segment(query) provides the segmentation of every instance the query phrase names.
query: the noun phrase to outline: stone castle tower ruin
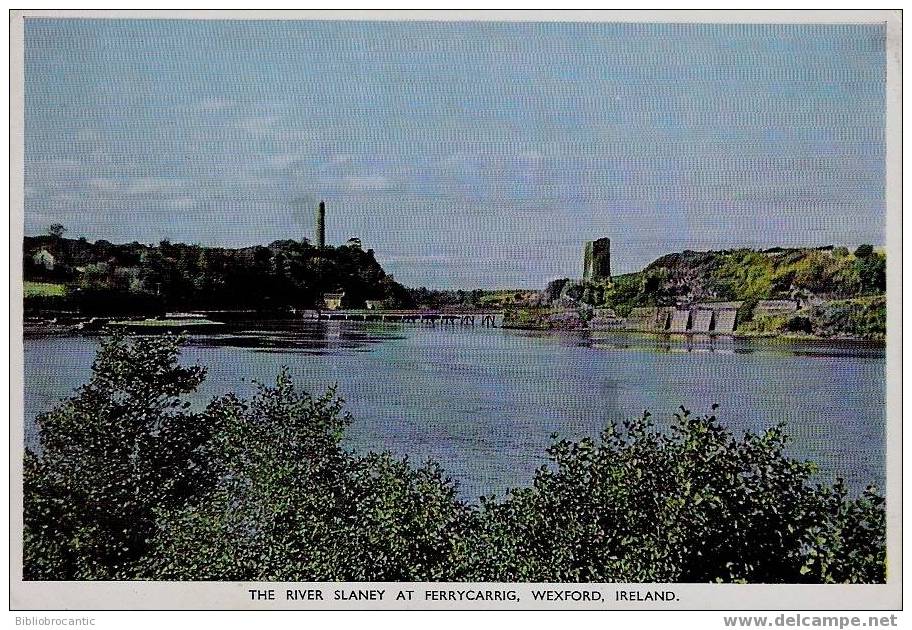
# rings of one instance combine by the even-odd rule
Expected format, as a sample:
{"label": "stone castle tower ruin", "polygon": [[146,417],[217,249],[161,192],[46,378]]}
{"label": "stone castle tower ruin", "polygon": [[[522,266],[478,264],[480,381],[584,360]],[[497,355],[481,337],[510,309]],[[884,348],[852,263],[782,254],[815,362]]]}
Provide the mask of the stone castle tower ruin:
{"label": "stone castle tower ruin", "polygon": [[603,281],[610,281],[611,277],[610,260],[610,239],[606,238],[602,238],[594,241],[589,241],[585,243],[583,277],[584,281],[598,282]]}

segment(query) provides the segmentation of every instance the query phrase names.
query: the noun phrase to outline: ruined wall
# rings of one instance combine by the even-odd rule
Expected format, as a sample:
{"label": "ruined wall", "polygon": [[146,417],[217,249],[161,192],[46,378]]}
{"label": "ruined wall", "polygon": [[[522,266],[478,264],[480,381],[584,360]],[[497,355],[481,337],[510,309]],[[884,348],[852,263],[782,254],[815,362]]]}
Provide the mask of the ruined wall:
{"label": "ruined wall", "polygon": [[714,311],[709,309],[697,309],[693,311],[692,316],[691,331],[695,333],[708,333],[712,331],[714,323]]}
{"label": "ruined wall", "polygon": [[658,332],[682,334],[731,334],[735,331],[737,311],[740,302],[695,305],[691,308],[659,307],[639,307],[632,309],[624,324],[624,329],[648,332]]}
{"label": "ruined wall", "polygon": [[667,331],[670,327],[673,315],[676,309],[673,307],[659,307],[656,309],[657,313],[654,326],[654,330],[661,332]]}
{"label": "ruined wall", "polygon": [[627,323],[626,328],[633,330],[652,330],[654,326],[656,317],[656,309],[649,307],[637,307],[632,309],[627,319]]}
{"label": "ruined wall", "polygon": [[715,332],[719,334],[730,334],[735,331],[737,310],[726,309],[717,311],[716,316]]}

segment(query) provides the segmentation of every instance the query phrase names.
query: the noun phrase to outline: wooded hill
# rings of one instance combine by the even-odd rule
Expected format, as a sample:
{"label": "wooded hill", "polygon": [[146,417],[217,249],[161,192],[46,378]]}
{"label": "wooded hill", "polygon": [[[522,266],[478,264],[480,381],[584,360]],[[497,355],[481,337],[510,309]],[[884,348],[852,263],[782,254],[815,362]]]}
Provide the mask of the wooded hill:
{"label": "wooded hill", "polygon": [[87,314],[142,313],[184,309],[249,309],[264,310],[313,307],[321,301],[324,293],[345,292],[344,305],[363,306],[365,300],[387,301],[396,305],[409,305],[410,293],[385,272],[370,249],[364,251],[356,239],[343,246],[318,248],[305,241],[281,240],[268,245],[232,249],[162,242],[155,246],[138,243],[114,244],[104,240],[94,242],[49,235],[25,237],[23,258],[27,308],[75,309]]}
{"label": "wooded hill", "polygon": [[[830,336],[842,334],[869,338],[882,337],[885,331],[886,256],[869,245],[862,245],[852,251],[844,247],[834,247],[755,250],[747,249],[702,252],[686,251],[662,256],[640,272],[616,276],[611,284],[581,284],[577,289],[579,300],[585,304],[612,308],[621,316],[626,316],[632,308],[640,306],[667,306],[718,301],[743,301],[738,314],[738,333],[764,333],[791,332]],[[771,318],[753,318],[758,300],[785,299],[796,301],[802,308],[792,316]]]}
{"label": "wooded hill", "polygon": [[884,294],[886,284],[886,257],[868,245],[862,245],[852,252],[843,247],[756,250],[742,249],[702,252],[686,251],[662,256],[640,272],[616,276],[611,285],[583,285],[581,299],[588,304],[614,307],[623,314],[636,306],[669,305],[710,301],[755,301],[763,299],[792,299],[804,302],[847,299]]}

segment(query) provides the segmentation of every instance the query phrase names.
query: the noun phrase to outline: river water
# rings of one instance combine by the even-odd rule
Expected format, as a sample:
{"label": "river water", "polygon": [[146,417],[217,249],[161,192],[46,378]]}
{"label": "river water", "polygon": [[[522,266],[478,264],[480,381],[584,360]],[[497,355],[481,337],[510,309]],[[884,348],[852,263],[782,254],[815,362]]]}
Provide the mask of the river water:
{"label": "river water", "polygon": [[[615,333],[550,334],[502,329],[339,322],[258,322],[220,334],[191,336],[181,362],[206,365],[209,376],[194,398],[199,405],[229,390],[247,396],[255,390],[252,381],[272,382],[283,365],[303,388],[316,394],[335,383],[355,419],[346,436],[346,446],[359,452],[386,450],[419,461],[434,459],[458,482],[462,496],[470,499],[530,483],[536,468],[547,462],[545,453],[552,431],[569,438],[594,437],[612,420],[622,420],[650,410],[659,425],[667,424],[679,404],[702,413],[718,402],[721,422],[737,432],[758,431],[784,420],[794,441],[790,453],[820,463],[822,478],[844,477],[855,492],[873,482],[884,488],[885,416],[885,353],[882,345],[842,342],[681,338]],[[36,446],[35,418],[88,379],[98,338],[73,336],[25,339],[25,414],[27,447]]]}

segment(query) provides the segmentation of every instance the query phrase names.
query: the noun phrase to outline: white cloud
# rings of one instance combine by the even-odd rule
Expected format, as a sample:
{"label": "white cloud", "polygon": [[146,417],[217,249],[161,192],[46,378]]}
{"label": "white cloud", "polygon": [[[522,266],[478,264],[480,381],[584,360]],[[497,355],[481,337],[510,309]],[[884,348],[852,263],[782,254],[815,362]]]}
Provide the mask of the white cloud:
{"label": "white cloud", "polygon": [[123,190],[126,194],[144,194],[160,192],[183,188],[186,184],[186,180],[158,177],[142,177],[126,180]]}
{"label": "white cloud", "polygon": [[371,175],[369,176],[351,176],[343,178],[344,186],[351,190],[359,191],[362,190],[385,190],[391,188],[393,184],[392,180],[386,176],[378,175]]}
{"label": "white cloud", "polygon": [[265,161],[268,167],[275,169],[284,169],[294,165],[305,158],[305,156],[299,153],[292,153],[286,154],[275,155],[267,157]]}
{"label": "white cloud", "polygon": [[242,118],[235,122],[235,126],[251,134],[256,135],[266,133],[272,130],[280,119],[280,116],[270,115],[264,115],[260,116],[251,116]]}
{"label": "white cloud", "polygon": [[92,178],[87,181],[87,186],[92,189],[104,192],[118,192],[121,188],[118,182],[112,179],[106,178]]}
{"label": "white cloud", "polygon": [[178,198],[169,200],[166,204],[168,208],[180,210],[184,209],[188,209],[196,207],[197,203],[195,199],[188,197],[182,197]]}
{"label": "white cloud", "polygon": [[213,113],[226,109],[232,106],[233,102],[227,99],[215,98],[209,98],[211,99],[206,99],[197,104],[197,109],[204,112]]}

